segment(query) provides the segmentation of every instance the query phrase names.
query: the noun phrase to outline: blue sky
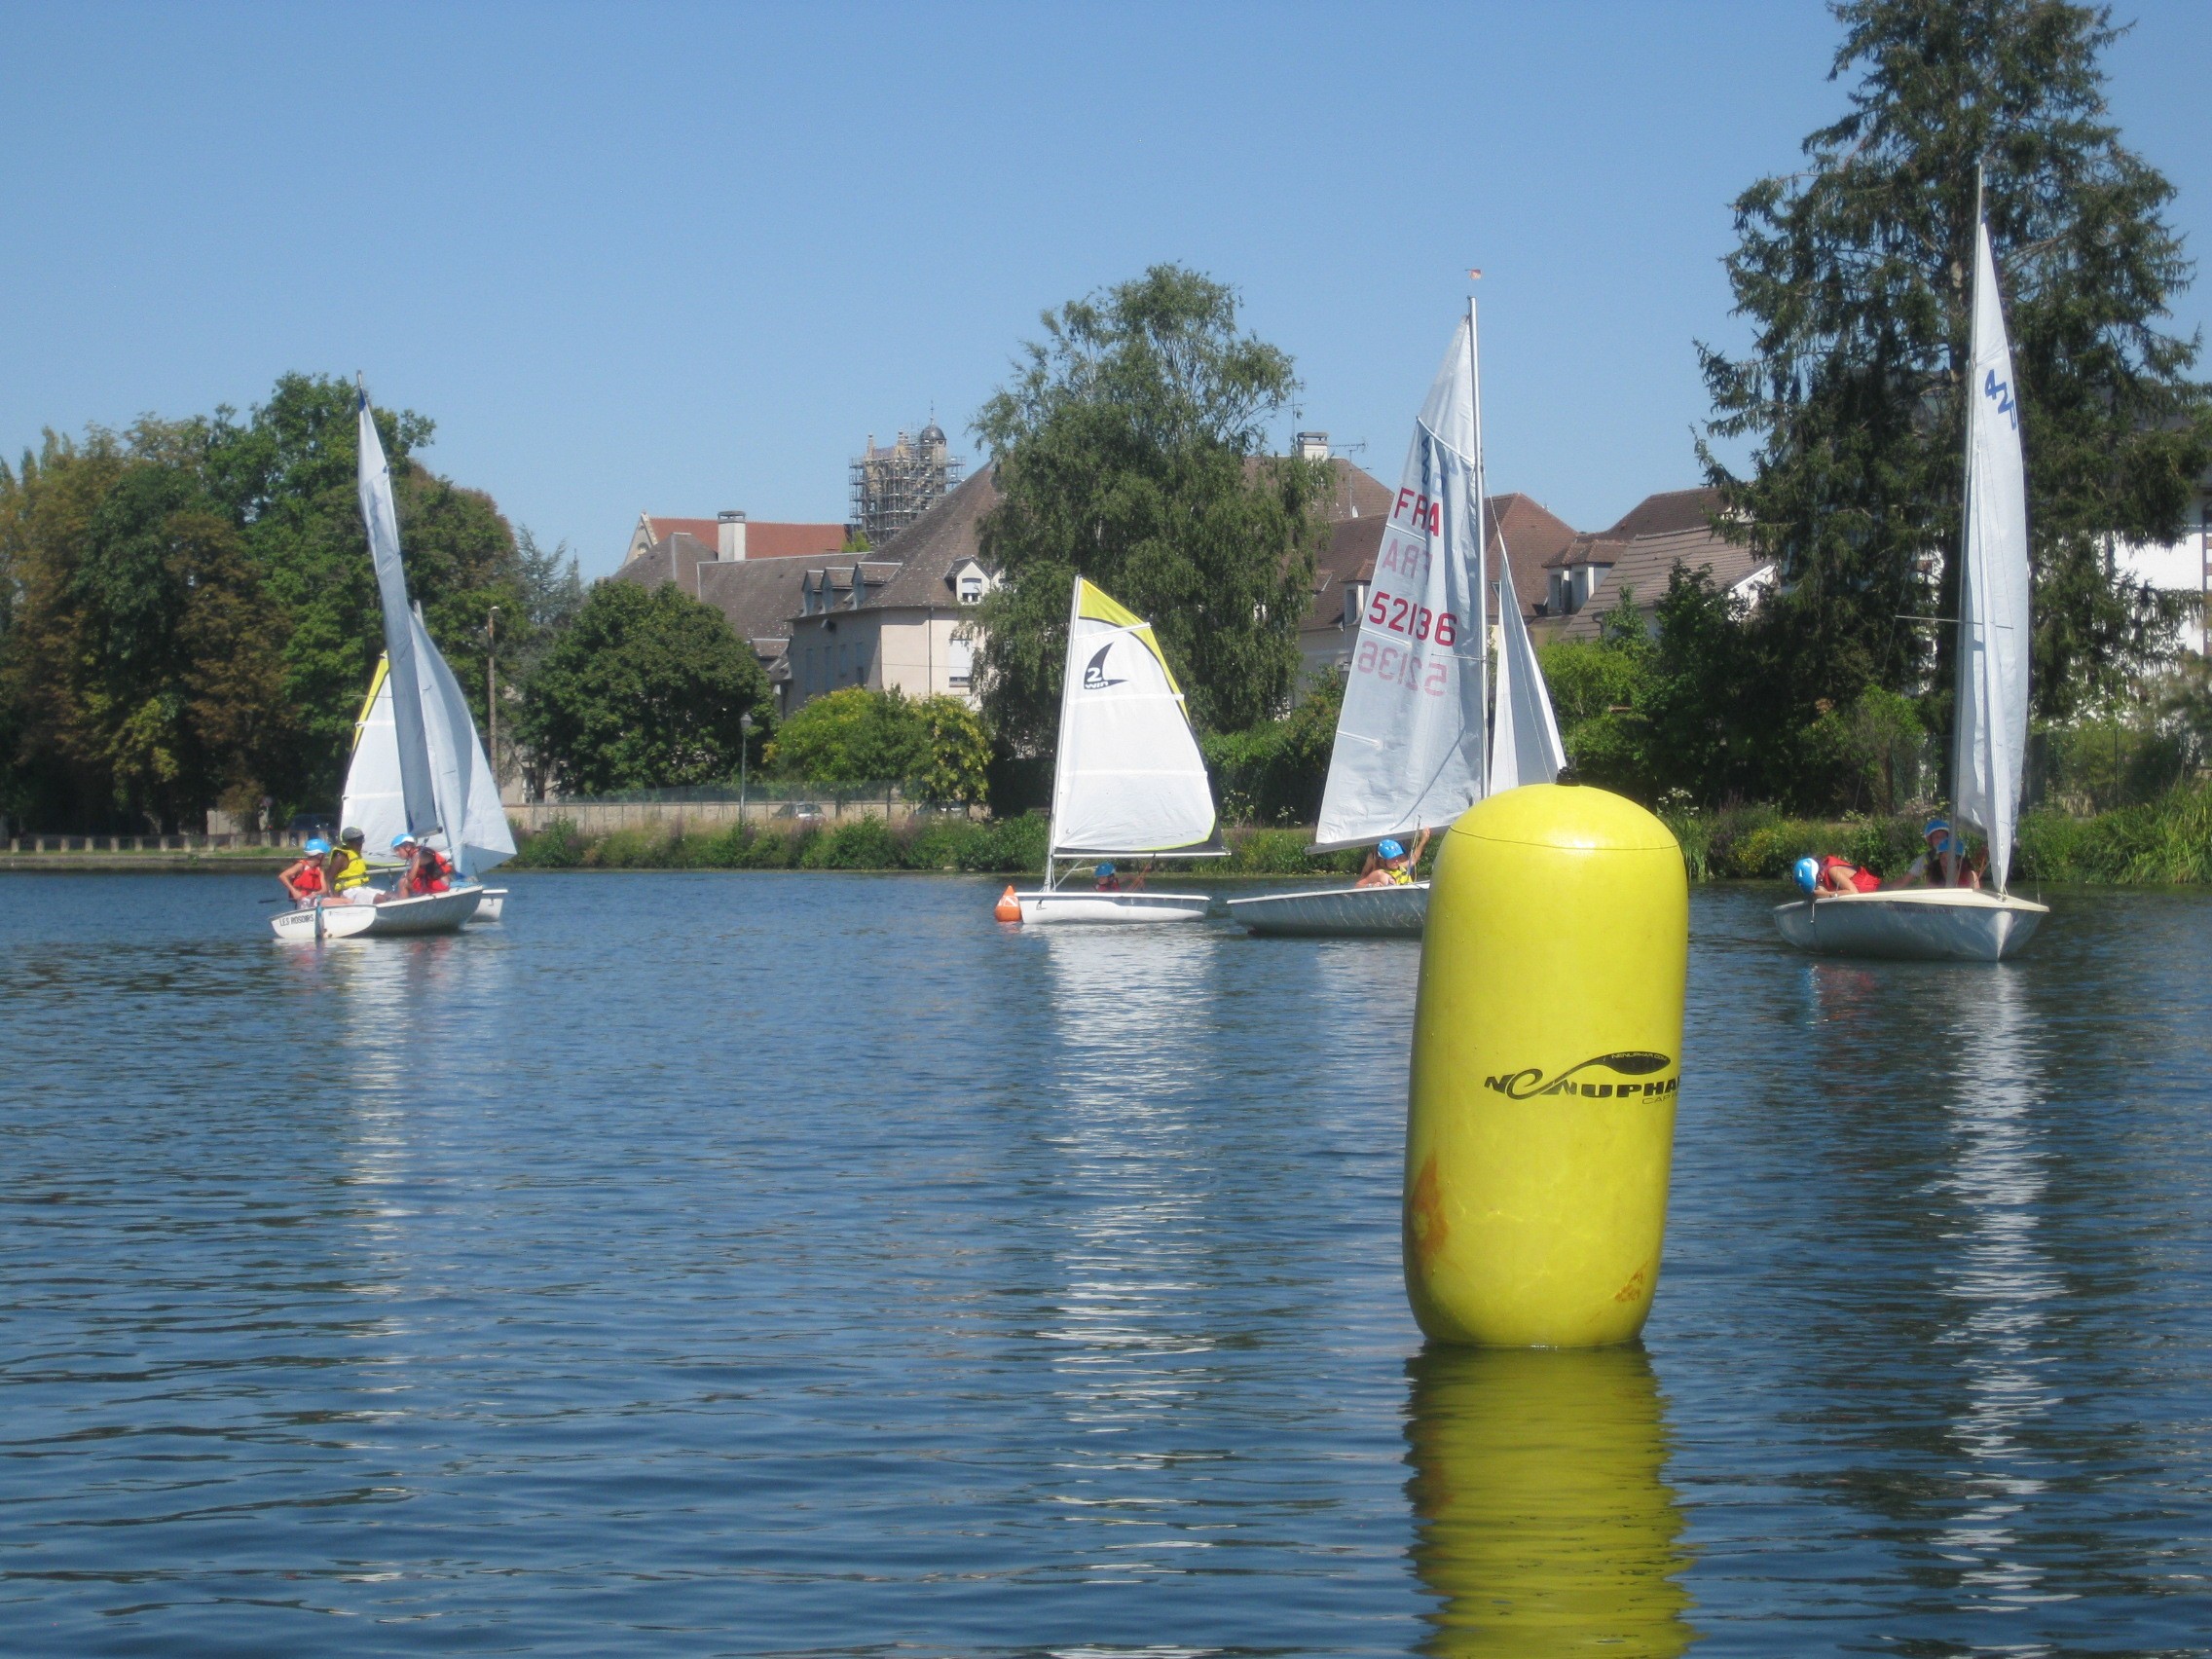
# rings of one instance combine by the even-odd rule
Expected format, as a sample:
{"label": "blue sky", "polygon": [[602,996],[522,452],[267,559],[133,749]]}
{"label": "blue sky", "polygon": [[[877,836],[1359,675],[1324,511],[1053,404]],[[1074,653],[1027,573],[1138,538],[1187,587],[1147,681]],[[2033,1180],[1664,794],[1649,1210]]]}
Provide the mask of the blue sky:
{"label": "blue sky", "polygon": [[[1533,7],[908,6],[8,6],[0,12],[0,218],[9,228],[0,344],[0,452],[15,456],[41,432],[254,403],[286,368],[366,373],[373,395],[438,421],[428,461],[603,574],[639,512],[842,520],[848,460],[866,439],[936,415],[972,458],[967,424],[1045,308],[1173,259],[1236,285],[1251,328],[1294,353],[1307,387],[1303,423],[1368,445],[1355,459],[1389,480],[1465,292],[1464,268],[1482,266],[1486,433],[1492,488],[1527,490],[1581,528],[1602,528],[1649,491],[1696,483],[1691,432],[1706,411],[1692,342],[1736,340],[1718,260],[1732,242],[1727,202],[1754,177],[1793,166],[1800,138],[1842,107],[1826,77],[1836,27],[1811,1],[1587,3]],[[2212,4],[2155,0],[2108,62],[2123,134],[2180,188],[2171,217],[2201,260],[2212,248]],[[2186,328],[2212,313],[2209,276],[2176,313]]]}

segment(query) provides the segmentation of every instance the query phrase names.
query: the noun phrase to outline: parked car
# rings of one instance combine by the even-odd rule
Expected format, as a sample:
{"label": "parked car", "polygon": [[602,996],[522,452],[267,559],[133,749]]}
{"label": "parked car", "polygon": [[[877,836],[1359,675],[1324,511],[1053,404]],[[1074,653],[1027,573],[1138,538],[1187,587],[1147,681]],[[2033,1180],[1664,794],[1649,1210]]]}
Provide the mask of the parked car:
{"label": "parked car", "polygon": [[800,824],[821,822],[826,817],[825,810],[818,802],[787,802],[778,806],[772,816],[776,819],[793,821]]}

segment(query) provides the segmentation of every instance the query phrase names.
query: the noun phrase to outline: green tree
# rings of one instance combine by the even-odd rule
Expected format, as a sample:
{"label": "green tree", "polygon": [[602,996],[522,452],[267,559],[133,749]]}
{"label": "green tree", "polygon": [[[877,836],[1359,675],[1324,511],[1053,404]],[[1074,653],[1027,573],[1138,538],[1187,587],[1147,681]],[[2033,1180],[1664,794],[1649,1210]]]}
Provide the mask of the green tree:
{"label": "green tree", "polygon": [[1325,529],[1314,509],[1328,479],[1323,464],[1260,457],[1264,424],[1295,388],[1290,357],[1237,329],[1233,290],[1179,266],[1156,266],[1139,278],[1044,315],[1045,341],[1028,345],[1018,374],[984,404],[974,429],[994,456],[1001,500],[981,526],[982,550],[1003,579],[981,605],[977,674],[985,712],[999,735],[1020,753],[1048,753],[1054,742],[1070,587],[1079,572],[1152,621],[1201,726],[1235,731],[1277,714],[1287,702],[1298,673],[1297,628],[1308,603],[1315,551]]}
{"label": "green tree", "polygon": [[0,545],[4,545],[12,621],[0,658],[0,695],[11,711],[17,777],[35,779],[33,816],[85,825],[157,826],[167,831],[196,821],[218,798],[253,799],[291,731],[281,684],[280,635],[259,604],[256,575],[238,528],[209,496],[193,466],[201,429],[147,422],[126,442],[96,428],[81,447],[49,433],[42,453],[14,472],[0,467]]}
{"label": "green tree", "polygon": [[[1727,262],[1738,313],[1753,326],[1746,355],[1700,347],[1714,412],[1710,438],[1753,440],[1752,470],[1741,478],[1700,446],[1744,535],[1782,564],[1784,587],[1756,619],[1772,680],[1759,689],[1777,729],[1798,729],[1821,700],[1846,705],[1869,682],[1905,692],[1927,674],[1929,634],[1899,617],[1956,614],[1956,560],[1931,584],[1929,555],[1956,549],[1960,527],[1965,366],[1970,347],[1976,165],[1986,166],[1987,207],[2019,378],[2036,576],[2035,681],[2040,707],[2060,714],[2135,668],[2161,640],[2160,617],[2104,569],[2105,537],[2170,538],[2212,452],[2212,412],[2203,387],[2188,379],[2198,346],[2157,326],[2193,269],[2161,215],[2173,187],[2122,144],[2107,117],[2099,56],[2118,35],[2107,9],[2049,0],[1841,0],[1833,7],[1845,32],[1830,78],[1858,71],[1849,113],[1805,140],[1806,168],[1756,182],[1735,202],[1739,244]],[[1936,683],[1948,689],[1952,629],[1934,628]]]}
{"label": "green tree", "polygon": [[1343,676],[1330,671],[1316,676],[1307,694],[1286,716],[1234,733],[1204,733],[1199,740],[1224,816],[1231,821],[1251,824],[1310,825],[1317,822],[1345,689]]}
{"label": "green tree", "polygon": [[943,804],[983,804],[988,798],[988,771],[993,751],[988,730],[979,715],[960,698],[940,694],[921,699],[909,705],[923,732],[922,764],[903,781],[911,793],[924,800]]}
{"label": "green tree", "polygon": [[911,717],[909,705],[900,694],[852,685],[810,700],[784,722],[766,756],[771,768],[784,777],[833,786],[900,783],[921,766],[924,731]]}
{"label": "green tree", "polygon": [[666,584],[649,589],[628,582],[604,580],[593,588],[573,622],[552,644],[524,685],[517,733],[547,779],[564,793],[589,794],[646,788],[689,787],[732,780],[739,772],[744,716],[757,721],[756,747],[773,723],[771,691],[751,646],[733,634],[720,612]]}
{"label": "green tree", "polygon": [[[287,373],[242,424],[227,409],[202,424],[203,468],[211,494],[240,526],[258,569],[264,599],[283,620],[285,689],[298,718],[296,741],[275,793],[287,799],[326,802],[336,797],[358,706],[382,647],[382,621],[357,493],[356,392],[340,379]],[[389,462],[410,592],[481,721],[485,719],[487,625],[494,605],[507,623],[531,613],[514,535],[489,497],[433,474],[413,456],[432,438],[434,423],[411,411],[374,411]]]}

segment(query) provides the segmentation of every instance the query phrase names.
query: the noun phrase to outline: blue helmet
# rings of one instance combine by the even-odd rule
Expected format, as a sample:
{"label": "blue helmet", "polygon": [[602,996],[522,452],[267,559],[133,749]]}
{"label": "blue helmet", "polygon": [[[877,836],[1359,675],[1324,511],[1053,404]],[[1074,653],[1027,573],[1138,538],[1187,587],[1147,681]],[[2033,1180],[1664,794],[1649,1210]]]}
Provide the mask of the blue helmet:
{"label": "blue helmet", "polygon": [[1104,862],[1096,866],[1094,874],[1101,878],[1109,877],[1115,874],[1115,866],[1110,862]]}
{"label": "blue helmet", "polygon": [[305,841],[304,851],[309,854],[318,856],[327,856],[331,851],[331,844],[324,838],[317,836]]}
{"label": "blue helmet", "polygon": [[1796,883],[1808,894],[1818,892],[1820,866],[1817,860],[1809,856],[1801,858],[1792,866],[1791,874]]}
{"label": "blue helmet", "polygon": [[1380,859],[1387,860],[1405,857],[1405,852],[1401,844],[1395,838],[1384,838],[1379,845],[1377,851]]}
{"label": "blue helmet", "polygon": [[390,849],[395,852],[406,846],[416,844],[418,838],[410,832],[403,832],[393,836],[390,842]]}
{"label": "blue helmet", "polygon": [[1938,817],[1929,819],[1924,829],[1924,837],[1940,833],[1948,840],[1951,829],[1946,820]]}

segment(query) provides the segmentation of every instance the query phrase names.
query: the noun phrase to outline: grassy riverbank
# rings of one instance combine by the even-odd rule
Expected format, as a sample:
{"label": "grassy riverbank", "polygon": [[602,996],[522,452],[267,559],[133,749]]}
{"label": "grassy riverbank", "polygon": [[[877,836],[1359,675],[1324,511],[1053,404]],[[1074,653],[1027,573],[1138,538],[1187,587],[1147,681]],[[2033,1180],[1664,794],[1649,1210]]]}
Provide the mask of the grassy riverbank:
{"label": "grassy riverbank", "polygon": [[[1047,825],[1042,815],[1001,821],[921,820],[894,827],[872,817],[830,828],[733,828],[690,835],[633,830],[588,837],[564,821],[523,840],[514,867],[541,869],[816,869],[961,871],[1024,875],[1043,867]],[[2084,819],[2049,812],[2029,812],[2022,821],[2016,879],[2056,884],[2154,885],[2212,881],[2212,787],[2198,785],[2150,802]],[[1919,816],[1827,821],[1789,819],[1771,808],[1746,807],[1715,813],[1668,814],[1692,879],[1783,879],[1793,861],[1808,854],[1836,853],[1889,874],[1900,873],[1921,849]],[[1302,829],[1229,830],[1230,857],[1206,863],[1163,861],[1162,868],[1284,877],[1343,873],[1358,868],[1358,851],[1309,858],[1309,831]]]}
{"label": "grassy riverbank", "polygon": [[[2014,880],[2055,884],[2159,885],[2212,881],[2212,785],[2181,788],[2156,800],[2085,818],[2041,811],[2024,814],[2020,828]],[[1781,879],[1801,856],[1833,853],[1890,875],[1900,873],[1920,852],[1922,816],[1823,822],[1789,819],[1771,808],[1748,807],[1716,813],[1669,814],[1666,819],[1680,842],[1692,879]]]}
{"label": "grassy riverbank", "polygon": [[[964,871],[1034,875],[1044,865],[1048,823],[1042,814],[998,821],[917,820],[893,827],[873,816],[829,828],[733,827],[705,833],[672,834],[658,830],[625,830],[588,837],[563,821],[522,840],[514,867],[540,869],[801,869]],[[1311,840],[1305,830],[1231,830],[1227,860],[1162,861],[1162,870],[1216,870],[1244,875],[1305,875],[1357,870],[1362,857],[1356,851],[1309,859],[1305,850]]]}

